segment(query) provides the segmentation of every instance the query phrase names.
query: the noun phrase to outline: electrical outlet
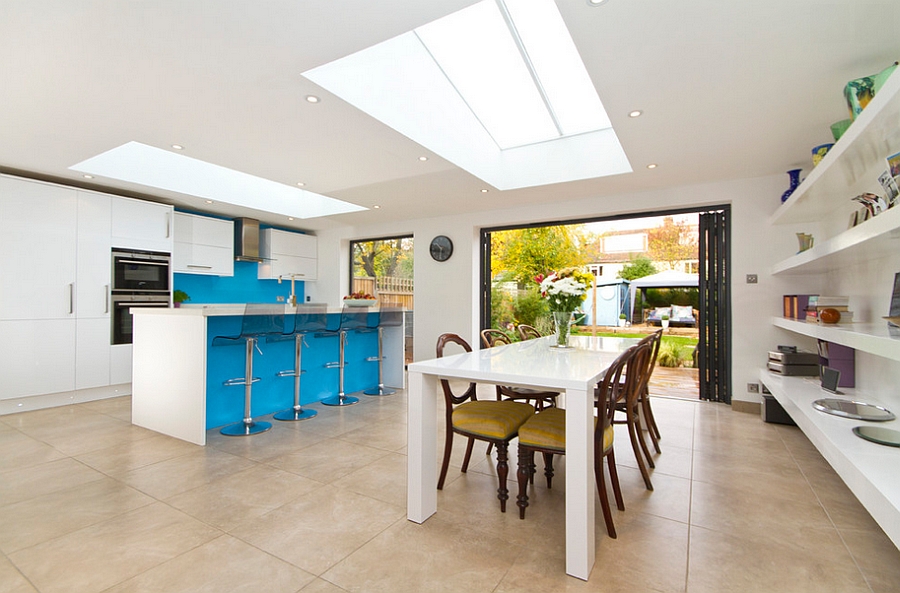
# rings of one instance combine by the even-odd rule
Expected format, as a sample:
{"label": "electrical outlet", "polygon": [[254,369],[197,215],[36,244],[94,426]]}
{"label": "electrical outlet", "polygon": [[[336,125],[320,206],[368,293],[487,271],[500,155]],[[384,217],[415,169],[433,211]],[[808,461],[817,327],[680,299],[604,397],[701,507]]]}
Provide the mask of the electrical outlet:
{"label": "electrical outlet", "polygon": [[283,296],[276,296],[277,302],[281,303],[285,302],[285,297]]}
{"label": "electrical outlet", "polygon": [[747,386],[747,391],[750,393],[759,393],[759,384],[757,383],[748,383]]}
{"label": "electrical outlet", "polygon": [[756,274],[747,274],[746,277],[746,283],[749,284],[757,284],[758,282],[758,275]]}

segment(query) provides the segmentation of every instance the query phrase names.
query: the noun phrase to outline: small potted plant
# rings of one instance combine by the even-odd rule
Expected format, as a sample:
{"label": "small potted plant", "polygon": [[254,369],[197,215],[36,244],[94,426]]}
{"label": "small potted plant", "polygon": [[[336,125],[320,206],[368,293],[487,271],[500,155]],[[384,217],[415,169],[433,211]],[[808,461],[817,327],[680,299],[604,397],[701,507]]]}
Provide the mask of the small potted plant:
{"label": "small potted plant", "polygon": [[626,314],[622,312],[619,316],[618,323],[618,327],[625,327],[626,325]]}
{"label": "small potted plant", "polygon": [[669,326],[669,315],[665,314],[661,316],[661,325],[663,329],[667,329]]}
{"label": "small potted plant", "polygon": [[173,299],[175,308],[180,307],[181,303],[188,301],[190,299],[189,295],[185,292],[181,290],[175,290],[173,293]]}

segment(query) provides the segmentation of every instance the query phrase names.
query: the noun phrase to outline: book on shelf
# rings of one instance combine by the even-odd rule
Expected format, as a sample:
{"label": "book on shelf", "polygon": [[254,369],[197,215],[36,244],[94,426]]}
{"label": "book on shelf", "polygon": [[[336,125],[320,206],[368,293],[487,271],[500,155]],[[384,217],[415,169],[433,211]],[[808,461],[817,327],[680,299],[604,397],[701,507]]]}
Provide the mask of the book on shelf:
{"label": "book on shelf", "polygon": [[783,300],[783,314],[784,318],[801,320],[805,318],[806,311],[809,304],[810,295],[784,295]]}
{"label": "book on shelf", "polygon": [[847,307],[849,304],[849,296],[827,296],[819,295],[816,301],[816,306],[820,308],[830,308]]}

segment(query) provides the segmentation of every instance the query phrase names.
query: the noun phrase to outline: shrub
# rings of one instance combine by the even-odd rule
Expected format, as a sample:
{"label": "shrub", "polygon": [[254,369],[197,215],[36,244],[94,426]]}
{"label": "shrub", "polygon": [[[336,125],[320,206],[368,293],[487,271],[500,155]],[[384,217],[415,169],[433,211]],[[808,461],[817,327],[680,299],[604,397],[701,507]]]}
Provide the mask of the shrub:
{"label": "shrub", "polygon": [[519,293],[512,304],[512,309],[515,320],[518,324],[524,324],[535,326],[537,321],[541,316],[546,317],[550,311],[546,300],[541,297],[539,290],[535,287]]}
{"label": "shrub", "polygon": [[660,346],[657,359],[657,365],[664,367],[676,367],[680,366],[682,361],[681,356],[681,349],[678,344],[664,341]]}

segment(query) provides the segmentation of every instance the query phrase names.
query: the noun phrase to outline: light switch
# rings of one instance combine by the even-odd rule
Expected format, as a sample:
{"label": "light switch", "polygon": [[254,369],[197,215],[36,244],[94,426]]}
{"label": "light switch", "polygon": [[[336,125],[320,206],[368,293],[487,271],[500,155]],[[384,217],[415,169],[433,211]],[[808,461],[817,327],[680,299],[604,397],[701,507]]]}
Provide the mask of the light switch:
{"label": "light switch", "polygon": [[749,284],[757,284],[758,282],[758,275],[756,274],[747,274],[746,277],[746,283]]}

